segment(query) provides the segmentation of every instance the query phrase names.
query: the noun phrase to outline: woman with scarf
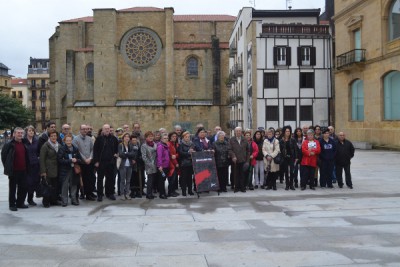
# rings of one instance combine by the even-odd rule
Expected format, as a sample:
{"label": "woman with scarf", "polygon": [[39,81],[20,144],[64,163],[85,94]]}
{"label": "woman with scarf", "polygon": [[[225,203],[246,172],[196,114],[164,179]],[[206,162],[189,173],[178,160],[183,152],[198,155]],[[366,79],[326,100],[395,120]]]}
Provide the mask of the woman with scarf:
{"label": "woman with scarf", "polygon": [[74,171],[75,165],[79,165],[82,161],[80,153],[77,147],[72,144],[72,140],[73,138],[71,134],[66,134],[63,139],[63,145],[60,145],[57,155],[59,166],[59,175],[61,183],[61,192],[62,206],[66,207],[68,203],[68,192],[70,192],[72,205],[79,205],[79,201],[77,198],[77,190],[80,176]]}
{"label": "woman with scarf", "polygon": [[297,145],[295,140],[292,136],[292,130],[291,126],[284,126],[282,132],[283,132],[282,137],[280,141],[280,146],[283,160],[280,167],[280,175],[285,177],[285,181],[286,185],[285,190],[295,190],[294,183],[293,185],[294,179],[294,166],[298,160],[297,151]]}
{"label": "woman with scarf", "polygon": [[317,160],[321,150],[319,141],[314,139],[314,131],[310,129],[307,132],[307,138],[302,144],[302,150],[301,173],[301,190],[305,190],[308,183],[311,189],[315,191],[314,180],[315,169],[317,165]]}
{"label": "woman with scarf", "polygon": [[207,134],[205,128],[201,127],[197,130],[196,136],[193,140],[194,147],[195,151],[199,151],[212,150],[211,145],[209,141],[206,136]]}
{"label": "woman with scarf", "polygon": [[165,133],[161,135],[160,143],[157,146],[157,152],[156,165],[159,172],[158,173],[158,185],[159,197],[162,199],[167,199],[166,193],[165,190],[165,182],[166,178],[169,173],[169,169],[170,155],[168,144],[168,135]]}
{"label": "woman with scarf", "polygon": [[133,146],[130,142],[130,134],[126,132],[122,135],[121,140],[122,141],[118,146],[118,154],[121,159],[121,162],[119,167],[120,181],[120,186],[121,200],[131,200],[130,192],[130,188],[132,172],[132,169],[137,156],[137,150],[133,150]]}
{"label": "woman with scarf", "polygon": [[264,173],[265,169],[264,160],[264,156],[262,150],[264,139],[261,131],[257,130],[254,134],[253,136],[253,140],[257,146],[258,148],[258,152],[255,158],[256,161],[254,169],[254,186],[256,190],[260,186],[262,190],[263,188],[264,190]]}
{"label": "woman with scarf", "polygon": [[228,170],[230,162],[229,157],[229,156],[231,152],[231,148],[229,143],[226,139],[225,136],[225,132],[221,131],[218,131],[216,135],[216,141],[214,141],[212,146],[215,152],[215,159],[217,170],[217,174],[219,182],[220,192],[227,192],[227,188],[226,187],[228,183]]}
{"label": "woman with scarf", "polygon": [[299,126],[297,129],[296,127],[294,134],[294,138],[296,142],[297,148],[297,155],[298,161],[295,163],[294,168],[294,178],[295,188],[298,188],[298,174],[300,169],[300,165],[302,158],[302,154],[301,149],[302,143],[304,139],[302,130]]}
{"label": "woman with scarf", "polygon": [[33,197],[35,190],[38,198],[38,192],[40,180],[40,168],[38,148],[38,139],[36,135],[35,129],[32,125],[25,128],[25,136],[23,140],[27,147],[27,151],[29,159],[29,166],[27,176],[27,186],[28,200],[28,204],[32,206],[38,205],[33,201]]}
{"label": "woman with scarf", "polygon": [[249,190],[254,190],[253,183],[253,171],[254,167],[256,164],[256,158],[259,152],[257,144],[253,141],[251,134],[251,130],[246,130],[244,134],[249,146],[250,155],[249,162],[249,166],[245,172],[246,186],[247,186]]}
{"label": "woman with scarf", "polygon": [[192,180],[193,172],[192,159],[191,155],[195,150],[194,151],[194,146],[190,139],[190,133],[186,131],[182,134],[182,138],[181,143],[178,148],[179,160],[179,162],[181,170],[180,182],[182,190],[182,195],[186,197],[186,190],[188,190],[188,194],[190,195],[194,195],[193,191],[192,190]]}
{"label": "woman with scarf", "polygon": [[57,141],[58,135],[56,131],[51,128],[48,132],[49,140],[41,147],[40,154],[40,171],[42,179],[45,179],[50,187],[52,188],[52,192],[51,196],[43,196],[43,207],[48,208],[52,205],[59,205],[57,198],[57,194],[59,186],[58,175],[58,169],[57,154],[60,146]]}
{"label": "woman with scarf", "polygon": [[147,185],[146,198],[149,199],[154,199],[153,190],[153,184],[157,179],[157,170],[156,163],[157,149],[157,145],[154,141],[154,135],[151,131],[147,131],[144,136],[145,138],[145,142],[141,147],[141,151],[143,162],[144,160],[145,169],[147,176]]}
{"label": "woman with scarf", "polygon": [[269,189],[277,190],[276,185],[276,181],[280,166],[274,162],[274,158],[280,153],[280,149],[279,140],[274,136],[274,132],[272,129],[268,129],[266,138],[264,141],[262,150],[265,158],[264,161],[266,167],[267,177],[267,186],[266,190],[271,190]]}
{"label": "woman with scarf", "polygon": [[175,188],[177,188],[177,180],[179,168],[179,164],[178,162],[179,156],[177,151],[178,145],[179,147],[178,140],[178,135],[176,132],[172,132],[168,134],[168,138],[169,140],[168,145],[170,156],[169,164],[168,183],[168,197],[176,197],[180,195],[175,191]]}

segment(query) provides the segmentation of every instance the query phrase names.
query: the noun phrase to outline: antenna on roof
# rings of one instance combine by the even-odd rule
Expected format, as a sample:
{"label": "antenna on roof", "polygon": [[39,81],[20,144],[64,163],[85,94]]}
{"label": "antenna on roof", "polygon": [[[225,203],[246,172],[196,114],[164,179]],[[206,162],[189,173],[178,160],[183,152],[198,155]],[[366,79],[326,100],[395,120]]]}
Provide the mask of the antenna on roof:
{"label": "antenna on roof", "polygon": [[291,10],[292,8],[291,3],[292,5],[292,0],[286,0],[286,9],[289,10],[287,9]]}
{"label": "antenna on roof", "polygon": [[256,6],[256,0],[249,0],[249,2],[252,6],[253,4],[254,9]]}

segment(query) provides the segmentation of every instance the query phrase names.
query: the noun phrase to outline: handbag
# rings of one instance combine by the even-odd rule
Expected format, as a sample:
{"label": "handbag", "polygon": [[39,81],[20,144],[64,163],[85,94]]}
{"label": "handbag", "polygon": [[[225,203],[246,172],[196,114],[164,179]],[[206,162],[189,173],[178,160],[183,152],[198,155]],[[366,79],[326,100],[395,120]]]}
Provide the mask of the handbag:
{"label": "handbag", "polygon": [[43,176],[42,175],[41,180],[39,185],[39,189],[40,195],[44,198],[48,198],[52,196],[53,189],[52,188],[48,183],[45,177]]}
{"label": "handbag", "polygon": [[116,166],[118,170],[120,166],[122,161],[121,157],[118,157],[116,161]]}
{"label": "handbag", "polygon": [[[274,163],[280,165],[282,162],[282,155],[280,151],[273,159]],[[275,151],[275,140],[273,146],[273,151]]]}
{"label": "handbag", "polygon": [[74,168],[73,166],[74,170],[74,173],[77,174],[81,174],[81,168],[79,164],[74,164]]}

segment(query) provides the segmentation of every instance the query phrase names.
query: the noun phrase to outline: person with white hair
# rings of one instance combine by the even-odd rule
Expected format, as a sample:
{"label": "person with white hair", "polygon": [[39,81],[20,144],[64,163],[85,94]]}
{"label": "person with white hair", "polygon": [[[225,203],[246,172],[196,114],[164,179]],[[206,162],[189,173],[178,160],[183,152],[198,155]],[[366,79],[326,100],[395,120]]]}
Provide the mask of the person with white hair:
{"label": "person with white hair", "polygon": [[242,134],[242,127],[236,127],[234,131],[234,135],[229,141],[231,148],[231,158],[233,163],[234,183],[234,192],[242,191],[240,192],[246,192],[245,187],[245,180],[244,169],[246,169],[245,165],[248,161],[250,156],[249,146],[247,141]]}
{"label": "person with white hair", "polygon": [[216,134],[216,140],[212,145],[212,147],[215,152],[214,154],[217,170],[218,181],[219,181],[220,192],[227,192],[228,176],[228,170],[230,162],[229,161],[229,155],[231,152],[231,148],[229,143],[225,138],[226,133],[222,131],[218,131]]}

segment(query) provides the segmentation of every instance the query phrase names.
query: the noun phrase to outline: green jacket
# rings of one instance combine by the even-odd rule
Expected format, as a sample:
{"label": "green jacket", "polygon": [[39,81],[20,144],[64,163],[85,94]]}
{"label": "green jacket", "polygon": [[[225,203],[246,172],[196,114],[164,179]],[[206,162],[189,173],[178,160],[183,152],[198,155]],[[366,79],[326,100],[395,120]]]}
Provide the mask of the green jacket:
{"label": "green jacket", "polygon": [[57,153],[53,147],[47,142],[41,147],[40,154],[40,173],[46,173],[47,177],[57,177],[58,175],[58,168]]}

